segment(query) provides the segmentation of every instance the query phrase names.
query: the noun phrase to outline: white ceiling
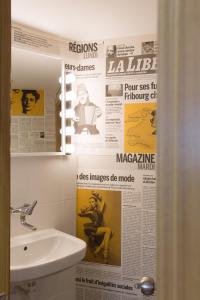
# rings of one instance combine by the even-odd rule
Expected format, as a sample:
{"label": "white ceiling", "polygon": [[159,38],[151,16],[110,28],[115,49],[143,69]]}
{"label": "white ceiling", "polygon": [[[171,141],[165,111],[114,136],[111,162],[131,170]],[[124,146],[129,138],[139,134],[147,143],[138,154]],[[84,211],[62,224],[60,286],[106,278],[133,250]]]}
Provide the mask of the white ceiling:
{"label": "white ceiling", "polygon": [[67,38],[84,40],[105,39],[125,37],[143,34],[151,34],[156,33],[157,23],[157,0],[11,0],[12,4],[12,20],[59,36]]}

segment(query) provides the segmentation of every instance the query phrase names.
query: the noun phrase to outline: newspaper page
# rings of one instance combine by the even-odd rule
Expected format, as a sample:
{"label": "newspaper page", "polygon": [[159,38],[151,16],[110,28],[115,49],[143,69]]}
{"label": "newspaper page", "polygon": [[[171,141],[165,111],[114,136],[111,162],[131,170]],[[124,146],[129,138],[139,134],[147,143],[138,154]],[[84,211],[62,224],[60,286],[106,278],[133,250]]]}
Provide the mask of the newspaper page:
{"label": "newspaper page", "polygon": [[75,115],[74,120],[74,127],[75,131],[74,142],[78,147],[77,149],[85,149],[85,151],[95,151],[96,148],[102,149],[104,148],[105,132],[105,114],[104,110],[105,106],[105,100],[104,89],[105,85],[104,66],[104,47],[102,42],[95,42],[83,43],[75,41],[70,41],[66,46],[67,58],[65,58],[65,69],[66,73],[71,72],[75,73],[76,79],[74,86],[74,92],[73,107]]}
{"label": "newspaper page", "polygon": [[56,151],[55,112],[55,96],[49,91],[45,92],[44,90],[26,89],[12,89],[11,94],[11,153],[19,153],[42,152],[52,152]]}
{"label": "newspaper page", "polygon": [[69,62],[71,53],[80,61],[76,64],[66,63],[66,71],[73,71],[76,75],[76,88],[74,104],[75,117],[74,121],[75,133],[75,139],[79,153],[106,154],[113,154],[113,152],[138,153],[136,152],[154,153],[156,150],[156,132],[155,128],[156,112],[157,88],[156,72],[157,68],[157,44],[155,40],[155,36],[149,35],[119,40],[111,40],[98,42],[96,41],[88,43],[72,42],[68,44]]}
{"label": "newspaper page", "polygon": [[30,50],[39,53],[53,56],[60,57],[60,46],[58,40],[52,35],[43,32],[24,25],[16,23],[12,23],[12,29],[11,34],[12,42],[12,46],[23,49],[28,50]]}
{"label": "newspaper page", "polygon": [[[91,124],[87,119],[84,104],[79,101],[81,114],[77,114],[75,109],[77,128],[81,131],[77,135],[77,145],[79,153],[95,154],[110,157],[106,169],[96,167],[94,158],[94,169],[79,169],[77,177],[78,188],[77,193],[77,236],[86,241],[87,245],[87,251],[85,259],[77,268],[76,284],[77,300],[88,300],[92,299],[109,300],[138,300],[143,299],[142,293],[133,286],[144,276],[150,276],[155,278],[156,274],[156,153],[156,112],[157,90],[156,72],[157,68],[157,44],[154,36],[148,35],[119,40],[110,40],[102,42],[103,55],[100,59],[102,72],[97,83],[100,90],[104,92],[102,103],[104,117],[95,120],[101,120],[104,134],[101,143],[97,143],[89,129],[92,124],[98,131],[100,123]],[[95,71],[98,62],[98,58],[90,58],[90,65],[94,65]],[[87,70],[87,75],[92,85],[93,76],[91,71]],[[80,64],[86,61],[82,52],[80,56]],[[78,104],[79,91],[77,87],[76,100]],[[80,143],[80,138],[83,134],[84,138]],[[82,123],[78,124],[81,116]],[[148,298],[155,299],[155,295]],[[96,136],[100,135],[96,131]]]}
{"label": "newspaper page", "polygon": [[[156,268],[155,262],[156,254],[156,234],[155,230],[156,216],[156,179],[154,170],[138,170],[138,163],[134,162],[132,170],[98,170],[94,169],[88,170],[79,170],[77,177],[78,188],[77,193],[77,236],[85,241],[87,245],[87,252],[84,261],[78,265],[76,272],[77,300],[89,300],[98,299],[105,300],[109,299],[114,300],[138,300],[143,299],[140,290],[135,289],[134,284],[139,281],[141,277],[147,275],[155,278]],[[153,296],[148,299],[154,299]]]}

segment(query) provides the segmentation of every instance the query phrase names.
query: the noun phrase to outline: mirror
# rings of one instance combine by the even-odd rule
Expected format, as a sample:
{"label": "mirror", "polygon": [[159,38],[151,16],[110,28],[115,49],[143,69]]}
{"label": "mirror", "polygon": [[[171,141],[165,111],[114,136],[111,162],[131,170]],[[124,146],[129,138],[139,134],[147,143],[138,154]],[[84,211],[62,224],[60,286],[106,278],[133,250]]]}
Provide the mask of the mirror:
{"label": "mirror", "polygon": [[58,80],[61,75],[61,59],[18,48],[12,47],[12,73],[11,77],[12,81],[11,100],[11,153],[23,154],[28,153],[45,153],[60,152],[61,140],[60,133],[61,123],[59,114],[61,105],[59,100],[60,88],[59,82]]}

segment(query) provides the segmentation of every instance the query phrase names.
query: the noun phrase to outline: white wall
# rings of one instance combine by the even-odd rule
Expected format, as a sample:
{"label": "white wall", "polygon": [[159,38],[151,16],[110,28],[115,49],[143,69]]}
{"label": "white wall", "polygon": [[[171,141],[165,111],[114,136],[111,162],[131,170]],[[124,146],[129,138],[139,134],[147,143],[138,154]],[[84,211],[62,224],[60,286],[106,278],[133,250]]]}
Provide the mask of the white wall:
{"label": "white wall", "polygon": [[[39,229],[49,228],[53,227],[73,235],[75,230],[76,187],[77,159],[74,155],[69,157],[49,156],[51,157],[13,157],[11,163],[11,206],[16,207],[37,200],[38,202],[33,212],[32,216],[27,216],[27,222],[29,222]],[[31,299],[38,300],[59,300],[66,299],[75,300],[74,269],[72,268],[55,275],[37,280],[35,291],[27,294],[15,287],[11,289],[11,300],[27,300]],[[19,215],[11,215],[11,235],[13,236],[29,232],[31,232],[21,225],[19,219]],[[26,283],[23,287],[28,288]]]}
{"label": "white wall", "polygon": [[78,40],[91,40],[110,39],[120,37],[130,37],[136,35],[151,34],[155,33],[157,24],[157,6],[158,0],[78,0],[74,1],[68,0],[59,0],[55,1],[43,0],[12,0],[12,20],[19,22],[62,37]]}
{"label": "white wall", "polygon": [[[13,157],[11,163],[11,204],[13,207],[17,207],[26,203],[31,203],[36,199],[38,202],[32,215],[27,217],[27,221],[34,225],[39,229],[54,227],[69,233],[74,234],[75,230],[76,180],[76,172],[77,168],[76,159],[76,155],[68,157],[51,156],[49,157],[33,157],[29,156],[25,157]],[[19,215],[11,214],[11,236],[26,233],[29,231],[19,223]]]}
{"label": "white wall", "polygon": [[[32,288],[29,287],[27,282],[20,285],[20,289],[18,285],[11,286],[11,300],[75,300],[75,283],[74,279],[75,267],[69,269],[47,277],[42,278],[36,281],[35,282],[35,286]],[[23,289],[30,292],[22,291]]]}

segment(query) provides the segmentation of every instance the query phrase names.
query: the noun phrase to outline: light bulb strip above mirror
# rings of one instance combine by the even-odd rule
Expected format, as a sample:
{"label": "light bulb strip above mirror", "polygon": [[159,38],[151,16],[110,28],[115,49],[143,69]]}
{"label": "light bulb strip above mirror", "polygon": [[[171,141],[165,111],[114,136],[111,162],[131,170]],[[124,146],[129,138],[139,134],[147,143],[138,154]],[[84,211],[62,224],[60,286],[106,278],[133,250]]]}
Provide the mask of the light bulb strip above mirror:
{"label": "light bulb strip above mirror", "polygon": [[74,113],[72,107],[72,102],[74,98],[73,84],[75,81],[75,75],[72,73],[66,73],[66,72],[63,65],[61,83],[61,103],[62,101],[61,107],[61,111],[60,116],[62,121],[61,122],[61,128],[60,132],[62,137],[61,139],[62,143],[61,144],[61,148],[62,152],[66,155],[69,155],[73,153],[75,148],[73,144],[72,143],[72,137],[74,134],[74,130],[73,123]]}

